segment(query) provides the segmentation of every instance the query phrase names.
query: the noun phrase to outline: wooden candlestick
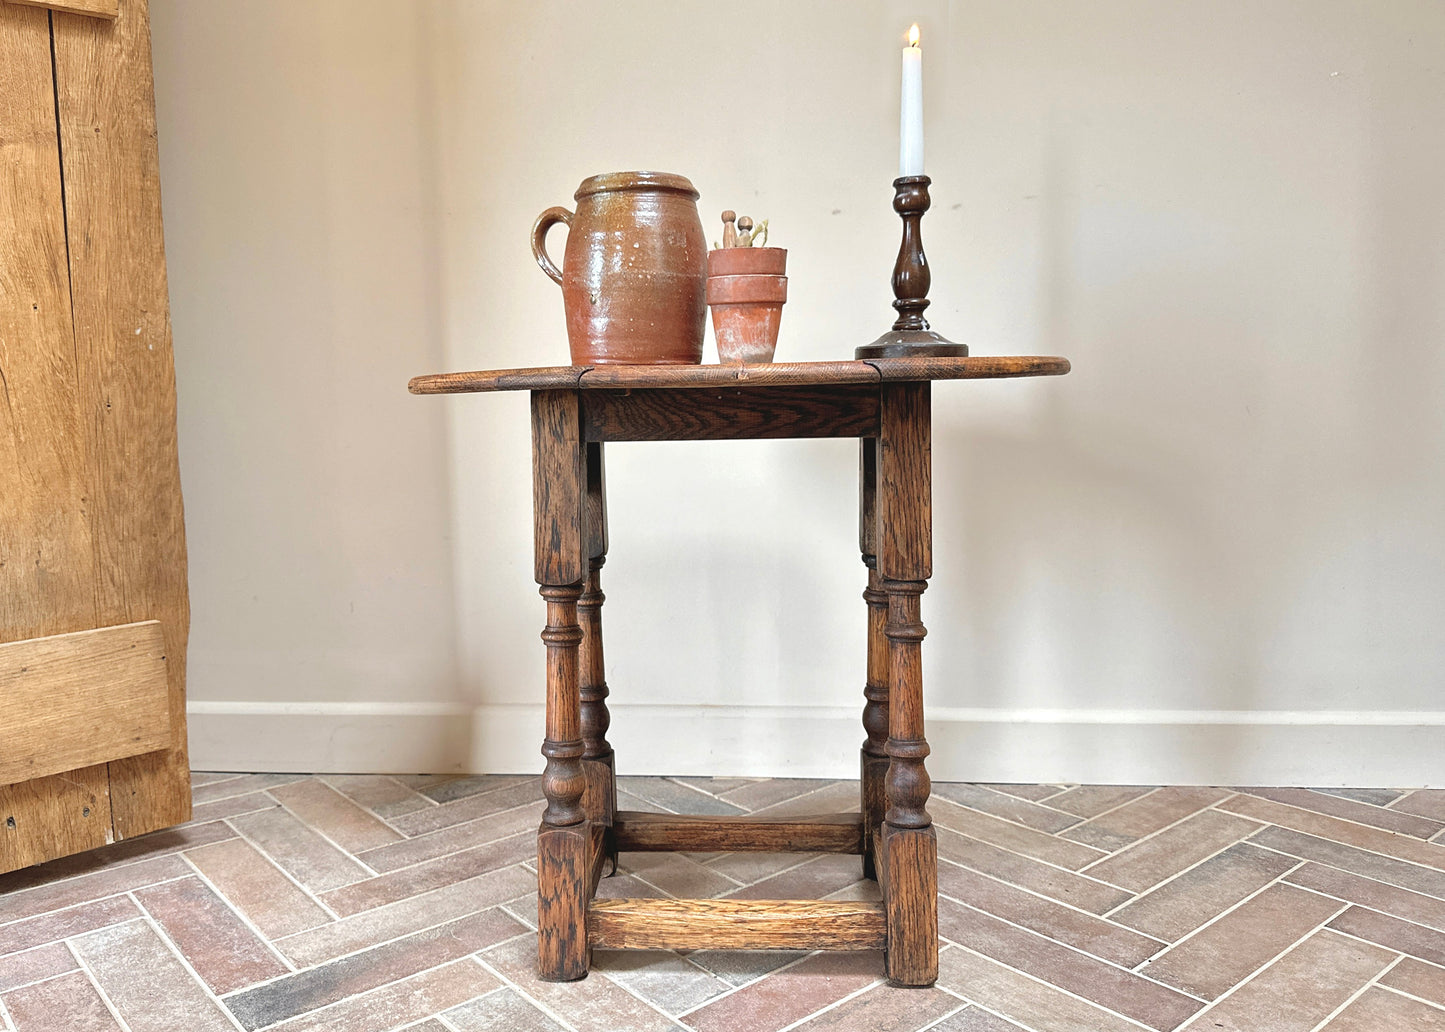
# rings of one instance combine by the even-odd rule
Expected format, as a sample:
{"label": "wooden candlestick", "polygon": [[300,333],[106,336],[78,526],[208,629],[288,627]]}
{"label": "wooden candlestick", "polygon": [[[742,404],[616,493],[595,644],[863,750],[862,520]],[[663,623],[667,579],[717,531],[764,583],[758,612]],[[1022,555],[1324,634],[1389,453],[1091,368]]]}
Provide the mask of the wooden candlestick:
{"label": "wooden candlestick", "polygon": [[902,240],[892,277],[892,285],[896,300],[892,304],[899,314],[891,329],[872,343],[855,348],[856,359],[934,356],[960,357],[969,355],[967,345],[952,342],[931,329],[923,313],[930,303],[927,295],[932,280],[921,241],[921,218],[930,206],[929,186],[932,180],[926,176],[908,176],[894,180],[895,195],[893,206],[903,220]]}

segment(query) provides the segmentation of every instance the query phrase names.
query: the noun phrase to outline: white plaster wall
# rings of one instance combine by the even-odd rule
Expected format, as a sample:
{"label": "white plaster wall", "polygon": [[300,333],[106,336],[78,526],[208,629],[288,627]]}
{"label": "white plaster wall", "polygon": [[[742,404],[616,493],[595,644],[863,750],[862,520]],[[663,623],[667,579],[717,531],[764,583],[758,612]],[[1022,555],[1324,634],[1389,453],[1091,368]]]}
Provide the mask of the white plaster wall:
{"label": "white plaster wall", "polygon": [[[890,321],[899,35],[914,19],[924,28],[933,323],[980,354],[1064,353],[1076,370],[1065,379],[935,386],[935,581],[923,600],[935,778],[1438,783],[1445,706],[1445,8],[1434,2],[777,3],[192,3],[152,0],[157,93],[191,562],[193,743],[197,762],[255,769],[531,769],[539,767],[542,606],[531,580],[526,395],[409,398],[404,380],[416,372],[565,362],[560,292],[530,262],[530,222],[592,172],[657,167],[693,178],[709,231],[723,206],[768,218],[791,263],[780,358],[844,358]],[[631,772],[848,774],[854,770],[862,673],[862,571],[855,545],[855,446],[843,441],[617,445],[608,453],[612,549],[605,576],[608,671],[621,768]]]}

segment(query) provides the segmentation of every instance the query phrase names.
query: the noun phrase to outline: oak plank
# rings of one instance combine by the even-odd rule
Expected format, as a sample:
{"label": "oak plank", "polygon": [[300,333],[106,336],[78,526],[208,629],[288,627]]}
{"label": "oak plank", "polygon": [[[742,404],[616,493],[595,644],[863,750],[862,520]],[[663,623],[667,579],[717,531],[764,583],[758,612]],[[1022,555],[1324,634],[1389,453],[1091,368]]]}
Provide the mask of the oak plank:
{"label": "oak plank", "polygon": [[790,949],[851,951],[882,948],[885,937],[883,909],[880,903],[864,901],[742,900],[627,898],[592,900],[587,913],[589,945],[594,948],[635,949]]}
{"label": "oak plank", "polygon": [[570,388],[586,390],[624,388],[688,388],[734,386],[792,386],[858,384],[898,381],[1001,378],[1027,376],[1063,375],[1071,369],[1068,360],[1051,356],[983,356],[916,359],[883,359],[729,365],[712,364],[657,366],[613,365],[587,367],[570,366],[468,371],[424,375],[412,378],[408,388],[414,394],[444,394]]}
{"label": "oak plank", "polygon": [[188,820],[191,813],[185,703],[185,660],[189,621],[186,551],[176,437],[176,393],[161,214],[148,7],[146,0],[126,0],[114,22],[59,12],[52,14],[56,106],[65,170],[64,185],[75,344],[80,363],[82,412],[86,415],[98,626],[158,619],[166,641],[171,738],[170,748],[110,763],[113,830],[122,839]]}
{"label": "oak plank", "polygon": [[653,441],[868,437],[878,433],[878,387],[870,384],[837,386],[717,388],[626,390],[588,390],[581,393],[585,440],[591,441]]}
{"label": "oak plank", "polygon": [[119,12],[119,0],[5,0],[6,3],[47,9],[79,15],[111,19],[115,19]]}
{"label": "oak plank", "polygon": [[726,816],[683,815],[637,811],[619,811],[615,816],[612,830],[614,845],[619,851],[710,852],[735,852],[744,851],[858,854],[862,852],[862,816],[857,813],[767,817],[746,815]]}
{"label": "oak plank", "polygon": [[[0,5],[0,164],[0,482],[6,486],[0,529],[0,640],[20,640],[95,626],[92,536],[84,505],[86,449],[80,406],[61,194],[60,156],[56,132],[48,12],[38,8]],[[0,787],[0,871],[7,871],[103,845],[112,839],[107,770],[100,766]]]}
{"label": "oak plank", "polygon": [[0,644],[0,696],[6,703],[0,710],[0,786],[166,748],[171,739],[165,647],[160,623],[151,621]]}

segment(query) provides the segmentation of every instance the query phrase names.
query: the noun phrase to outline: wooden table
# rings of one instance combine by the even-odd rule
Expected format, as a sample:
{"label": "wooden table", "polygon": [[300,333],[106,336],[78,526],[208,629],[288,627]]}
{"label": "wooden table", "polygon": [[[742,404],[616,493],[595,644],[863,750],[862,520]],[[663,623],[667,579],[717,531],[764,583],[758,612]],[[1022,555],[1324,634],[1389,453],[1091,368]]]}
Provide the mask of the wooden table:
{"label": "wooden table", "polygon": [[[1064,374],[1070,363],[1053,357],[966,357],[743,365],[559,367],[444,374],[415,378],[409,388],[418,395],[523,390],[531,391],[535,576],[546,604],[546,727],[543,787],[547,802],[538,837],[539,973],[547,981],[585,977],[591,948],[885,950],[887,977],[898,986],[928,986],[937,978],[936,838],[926,806],[929,794],[922,694],[920,597],[931,574],[930,381]],[[602,644],[600,571],[608,549],[602,448],[610,441],[852,437],[861,438],[860,549],[867,569],[867,665],[862,724],[860,812],[784,818],[690,816],[617,810]],[[595,899],[604,863],[620,851],[742,851],[861,853],[864,875],[879,878],[883,901]]]}

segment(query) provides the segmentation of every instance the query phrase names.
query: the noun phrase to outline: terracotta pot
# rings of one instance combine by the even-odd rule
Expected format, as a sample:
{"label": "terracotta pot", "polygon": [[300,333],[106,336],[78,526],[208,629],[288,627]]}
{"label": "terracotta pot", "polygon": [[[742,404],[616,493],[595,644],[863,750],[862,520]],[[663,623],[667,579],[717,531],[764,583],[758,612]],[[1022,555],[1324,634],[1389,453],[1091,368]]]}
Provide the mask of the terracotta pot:
{"label": "terracotta pot", "polygon": [[706,299],[711,308],[720,361],[724,363],[752,363],[772,361],[777,344],[783,304],[787,301],[786,248],[744,248],[740,247],[709,251]]}
{"label": "terracotta pot", "polygon": [[[536,219],[531,236],[533,254],[542,270],[562,287],[572,364],[579,365],[610,364],[699,364],[705,325],[706,240],[695,203],[699,195],[690,182],[680,175],[644,171],[601,174],[584,180],[575,193],[576,213],[560,207],[549,208]],[[560,221],[568,224],[570,230],[560,272],[545,251],[544,238],[549,228]]]}

